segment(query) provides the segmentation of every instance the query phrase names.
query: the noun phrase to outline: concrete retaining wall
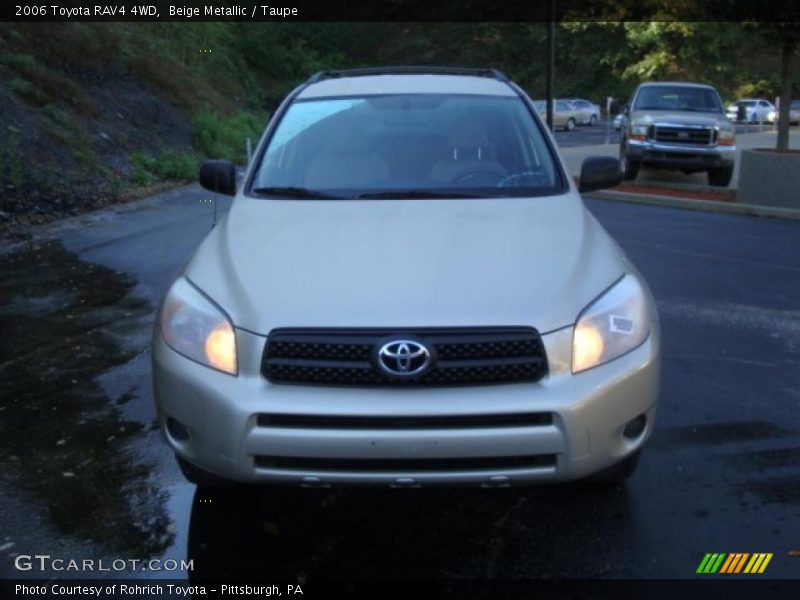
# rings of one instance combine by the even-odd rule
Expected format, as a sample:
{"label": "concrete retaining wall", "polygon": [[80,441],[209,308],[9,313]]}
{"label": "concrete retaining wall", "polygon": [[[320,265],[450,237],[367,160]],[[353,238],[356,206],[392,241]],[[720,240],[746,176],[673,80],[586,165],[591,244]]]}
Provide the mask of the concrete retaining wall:
{"label": "concrete retaining wall", "polygon": [[800,152],[795,151],[786,153],[772,151],[768,149],[741,150],[739,172],[738,189],[736,199],[738,203],[788,208],[800,208]]}

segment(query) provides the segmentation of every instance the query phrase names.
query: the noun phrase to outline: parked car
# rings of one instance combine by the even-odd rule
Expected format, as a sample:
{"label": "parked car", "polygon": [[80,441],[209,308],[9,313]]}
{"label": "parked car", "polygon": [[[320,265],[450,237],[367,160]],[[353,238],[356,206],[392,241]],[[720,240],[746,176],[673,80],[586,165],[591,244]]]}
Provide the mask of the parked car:
{"label": "parked car", "polygon": [[154,395],[160,427],[188,479],[199,483],[250,482],[312,487],[347,484],[411,487],[433,484],[491,486],[571,481],[591,476],[617,482],[629,476],[653,428],[659,384],[660,335],[655,303],[642,276],[585,206],[579,193],[616,185],[622,179],[618,161],[610,157],[586,158],[577,184],[557,151],[554,139],[522,89],[497,71],[418,68],[366,69],[317,74],[295,89],[273,114],[240,186],[232,162],[210,161],[201,166],[200,183],[211,191],[235,196],[231,208],[207,236],[168,291],[159,311],[153,339]]}
{"label": "parked car", "polygon": [[601,107],[585,99],[573,99],[568,101],[572,107],[578,111],[579,115],[578,125],[588,125],[592,126],[596,125],[600,118],[601,114]]}
{"label": "parked car", "polygon": [[769,113],[775,109],[773,104],[765,99],[758,98],[754,99],[741,99],[731,104],[727,107],[726,116],[732,121],[742,121],[750,123],[758,123],[769,122]]}
{"label": "parked car", "polygon": [[[790,105],[790,112],[789,119],[791,125],[800,125],[800,100],[793,100]],[[767,120],[771,123],[778,123],[778,112],[776,107],[768,115]]]}
{"label": "parked car", "polygon": [[732,177],[736,153],[734,127],[726,117],[717,91],[711,85],[683,82],[652,82],[640,84],[634,93],[628,113],[621,127],[620,161],[625,180],[634,180],[640,167],[678,170],[689,173],[706,171],[711,186],[727,186]]}
{"label": "parked car", "polygon": [[620,113],[615,116],[613,120],[613,127],[616,131],[620,131],[624,118],[624,114]]}
{"label": "parked car", "polygon": [[[553,123],[554,127],[560,127],[566,131],[572,131],[583,118],[580,111],[573,107],[570,103],[565,100],[555,100],[554,103]],[[546,115],[546,100],[535,101],[534,105],[536,110],[543,119]]]}

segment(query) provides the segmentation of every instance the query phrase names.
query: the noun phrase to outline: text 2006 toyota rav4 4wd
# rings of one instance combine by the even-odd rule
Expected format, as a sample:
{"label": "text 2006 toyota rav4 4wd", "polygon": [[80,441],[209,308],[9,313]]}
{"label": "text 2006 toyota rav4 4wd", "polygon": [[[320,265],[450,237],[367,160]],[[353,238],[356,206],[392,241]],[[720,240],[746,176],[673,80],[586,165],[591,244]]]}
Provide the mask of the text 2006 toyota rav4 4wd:
{"label": "text 2006 toyota rav4 4wd", "polygon": [[321,73],[291,93],[270,121],[239,190],[231,163],[212,161],[201,168],[201,184],[218,192],[236,196],[228,215],[210,233],[165,296],[154,334],[154,397],[163,431],[189,480],[205,484],[228,481],[314,486],[364,484],[414,487],[439,484],[492,486],[569,481],[591,476],[617,482],[631,474],[655,419],[659,368],[659,324],[653,300],[641,275],[587,210],[578,193],[616,184],[622,175],[616,158],[586,159],[578,187],[567,172],[550,135],[524,92],[497,71],[394,68]]}

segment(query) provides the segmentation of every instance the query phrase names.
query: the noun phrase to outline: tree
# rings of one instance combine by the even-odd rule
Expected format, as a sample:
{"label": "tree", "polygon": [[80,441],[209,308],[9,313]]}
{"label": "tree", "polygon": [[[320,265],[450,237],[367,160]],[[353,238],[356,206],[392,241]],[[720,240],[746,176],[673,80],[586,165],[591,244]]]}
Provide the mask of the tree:
{"label": "tree", "polygon": [[790,107],[793,96],[793,81],[795,74],[795,64],[800,45],[800,22],[788,22],[776,23],[766,22],[752,25],[762,36],[780,47],[781,51],[780,84],[780,101],[778,119],[778,131],[776,149],[781,150],[787,150],[789,143],[790,114]]}

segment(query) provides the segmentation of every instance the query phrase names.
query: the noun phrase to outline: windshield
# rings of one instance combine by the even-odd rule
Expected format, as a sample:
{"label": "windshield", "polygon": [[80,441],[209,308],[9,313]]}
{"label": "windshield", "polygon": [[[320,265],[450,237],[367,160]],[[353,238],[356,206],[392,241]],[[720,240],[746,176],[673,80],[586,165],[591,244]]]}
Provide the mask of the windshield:
{"label": "windshield", "polygon": [[722,112],[722,107],[715,89],[690,86],[675,86],[659,85],[641,87],[636,97],[633,110],[670,110],[708,112]]}
{"label": "windshield", "polygon": [[373,96],[298,100],[292,104],[277,126],[252,180],[250,192],[257,195],[275,195],[310,198],[494,197],[544,195],[563,191],[563,184],[547,143],[522,99],[517,97],[439,94],[404,94]]}

